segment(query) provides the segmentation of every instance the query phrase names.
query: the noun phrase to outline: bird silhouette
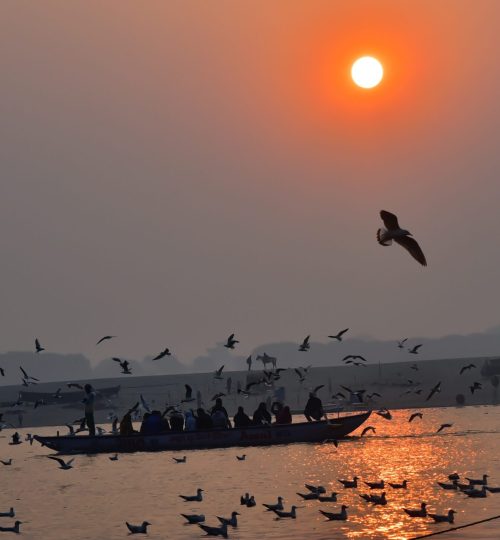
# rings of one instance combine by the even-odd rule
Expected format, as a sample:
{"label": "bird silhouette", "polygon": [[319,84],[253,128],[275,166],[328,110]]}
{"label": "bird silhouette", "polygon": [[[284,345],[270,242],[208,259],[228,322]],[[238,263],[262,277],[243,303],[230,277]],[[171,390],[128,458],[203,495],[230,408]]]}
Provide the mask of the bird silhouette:
{"label": "bird silhouette", "polygon": [[170,352],[169,348],[166,348],[155,357],[151,360],[154,361],[159,360],[165,357],[166,356],[171,356],[171,352]]}
{"label": "bird silhouette", "polygon": [[103,342],[107,340],[109,340],[116,337],[117,336],[107,335],[98,340],[98,343],[97,341],[96,346]]}
{"label": "bird silhouette", "polygon": [[227,339],[226,343],[223,346],[229,349],[234,349],[236,344],[240,342],[234,338],[235,334],[233,332]]}
{"label": "bird silhouette", "polygon": [[41,346],[39,341],[37,337],[35,340],[35,345],[36,353],[40,353],[40,352],[45,350],[46,349]]}
{"label": "bird silhouette", "polygon": [[400,228],[397,216],[387,211],[381,210],[380,215],[386,228],[379,228],[377,232],[377,240],[381,246],[390,246],[393,240],[407,250],[412,256],[416,260],[423,266],[427,266],[427,261],[418,243],[412,237],[411,233],[407,230]]}
{"label": "bird silhouette", "polygon": [[328,337],[332,339],[335,339],[342,342],[343,336],[349,329],[350,328],[345,328],[347,329],[342,330],[335,335],[329,335]]}

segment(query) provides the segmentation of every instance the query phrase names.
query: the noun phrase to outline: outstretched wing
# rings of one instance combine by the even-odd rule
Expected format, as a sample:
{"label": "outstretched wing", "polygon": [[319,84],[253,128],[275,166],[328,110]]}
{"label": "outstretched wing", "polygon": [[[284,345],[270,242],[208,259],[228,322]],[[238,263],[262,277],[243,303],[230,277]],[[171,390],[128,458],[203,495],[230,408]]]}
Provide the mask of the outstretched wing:
{"label": "outstretched wing", "polygon": [[385,227],[389,230],[399,229],[398,219],[396,215],[384,210],[380,210],[380,216],[384,223]]}
{"label": "outstretched wing", "polygon": [[55,456],[47,456],[48,458],[58,462],[60,465],[64,466],[67,464],[62,459]]}
{"label": "outstretched wing", "polygon": [[424,266],[427,266],[427,262],[425,256],[422,251],[418,243],[412,237],[407,236],[400,237],[394,238],[395,241],[406,249],[418,262]]}

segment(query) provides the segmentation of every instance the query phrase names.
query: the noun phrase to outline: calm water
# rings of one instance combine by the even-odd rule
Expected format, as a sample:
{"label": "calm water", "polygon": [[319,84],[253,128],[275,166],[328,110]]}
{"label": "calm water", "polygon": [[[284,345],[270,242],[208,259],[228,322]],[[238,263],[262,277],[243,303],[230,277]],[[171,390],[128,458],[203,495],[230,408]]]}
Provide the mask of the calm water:
{"label": "calm water", "polygon": [[[455,470],[464,476],[480,477],[486,471],[490,476],[490,486],[500,485],[500,407],[478,407],[461,409],[425,409],[423,420],[406,421],[412,411],[394,411],[392,422],[373,415],[366,424],[375,426],[378,434],[341,443],[337,450],[332,444],[314,445],[300,444],[280,447],[199,451],[125,454],[113,463],[107,455],[77,456],[72,471],[59,470],[56,463],[45,458],[50,452],[36,443],[8,446],[10,430],[4,430],[0,436],[0,459],[14,458],[12,466],[1,466],[2,488],[0,496],[0,512],[14,505],[24,539],[121,539],[129,535],[123,522],[141,523],[144,519],[151,522],[148,537],[152,539],[183,539],[200,538],[204,533],[195,525],[185,525],[180,513],[205,513],[207,525],[217,525],[216,515],[229,517],[232,510],[240,511],[239,528],[229,530],[229,537],[237,539],[403,539],[448,528],[447,524],[434,524],[426,519],[411,519],[404,514],[402,507],[417,507],[422,500],[428,503],[431,512],[444,513],[451,507],[458,512],[455,524],[459,525],[500,514],[500,494],[490,494],[484,499],[471,499],[460,493],[442,490],[434,483]],[[369,489],[344,490],[336,479],[349,478],[356,474],[363,480],[410,481],[408,490],[386,489],[388,506],[372,506],[357,496]],[[482,525],[438,536],[444,539],[500,539],[500,519]],[[339,492],[338,503],[320,503],[316,501],[301,501],[296,492],[305,492],[304,482],[323,484],[328,490]],[[274,503],[278,495],[284,496],[286,509],[292,504],[301,506],[296,520],[275,520],[273,512],[264,512],[261,502]],[[349,505],[348,522],[326,522],[317,509],[338,511],[341,504]],[[183,503],[177,494],[194,494],[198,486],[206,490],[202,503]],[[254,495],[258,504],[255,508],[240,507],[239,498],[245,491]],[[447,432],[435,435],[436,428],[443,422],[454,423]],[[187,464],[174,464],[171,456],[188,455]],[[20,432],[55,433],[55,427]],[[0,526],[10,525],[15,519],[0,518]],[[237,461],[235,456],[244,452],[248,455],[246,461]]]}

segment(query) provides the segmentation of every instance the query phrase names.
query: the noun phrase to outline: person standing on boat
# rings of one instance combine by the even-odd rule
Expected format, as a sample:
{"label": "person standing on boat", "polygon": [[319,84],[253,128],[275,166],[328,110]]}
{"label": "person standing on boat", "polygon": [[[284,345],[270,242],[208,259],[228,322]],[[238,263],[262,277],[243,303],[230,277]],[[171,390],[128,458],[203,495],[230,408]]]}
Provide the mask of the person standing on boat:
{"label": "person standing on boat", "polygon": [[313,393],[309,393],[309,398],[304,411],[304,414],[307,420],[310,422],[313,420],[318,421],[325,415],[322,403],[320,399]]}
{"label": "person standing on boat", "polygon": [[95,436],[94,406],[96,394],[91,384],[86,383],[84,387],[85,395],[83,402],[85,405],[85,418],[86,422],[89,432],[89,436]]}

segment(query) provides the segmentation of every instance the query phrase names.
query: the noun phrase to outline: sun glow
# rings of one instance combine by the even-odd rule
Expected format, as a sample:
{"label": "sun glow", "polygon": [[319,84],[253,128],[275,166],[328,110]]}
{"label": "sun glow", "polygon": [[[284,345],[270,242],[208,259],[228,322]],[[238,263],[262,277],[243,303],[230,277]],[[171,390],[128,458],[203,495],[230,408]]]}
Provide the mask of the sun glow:
{"label": "sun glow", "polygon": [[351,70],[351,76],[356,85],[362,88],[369,89],[378,85],[381,81],[383,77],[383,68],[381,63],[375,58],[369,56],[365,56],[356,60],[353,64]]}

